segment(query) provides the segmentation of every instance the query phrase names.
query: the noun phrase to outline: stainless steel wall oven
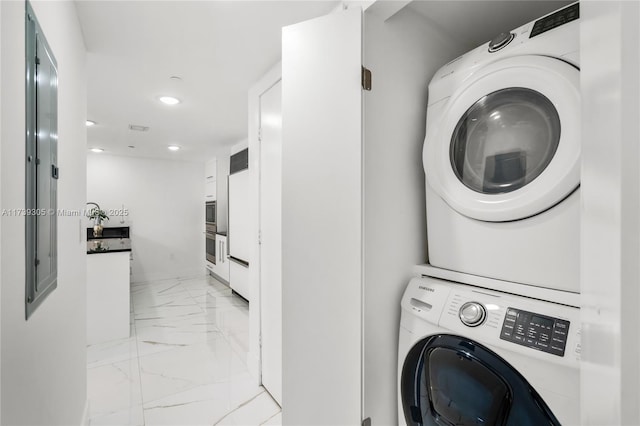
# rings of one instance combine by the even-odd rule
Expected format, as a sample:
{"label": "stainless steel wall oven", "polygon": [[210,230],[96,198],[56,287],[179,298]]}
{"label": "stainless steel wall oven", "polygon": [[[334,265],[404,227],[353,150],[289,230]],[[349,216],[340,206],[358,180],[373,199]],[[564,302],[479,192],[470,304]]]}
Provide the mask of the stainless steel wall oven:
{"label": "stainless steel wall oven", "polygon": [[215,225],[216,223],[216,201],[209,201],[211,202],[206,202],[205,207],[205,221],[207,224],[211,224]]}
{"label": "stainless steel wall oven", "polygon": [[216,225],[207,223],[206,226],[206,260],[216,265]]}

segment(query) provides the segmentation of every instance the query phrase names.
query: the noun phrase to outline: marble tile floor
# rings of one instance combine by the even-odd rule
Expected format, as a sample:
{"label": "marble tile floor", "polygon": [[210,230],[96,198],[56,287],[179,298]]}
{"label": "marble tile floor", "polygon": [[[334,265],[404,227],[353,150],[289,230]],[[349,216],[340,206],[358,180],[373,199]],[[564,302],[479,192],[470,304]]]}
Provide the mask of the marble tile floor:
{"label": "marble tile floor", "polygon": [[87,347],[88,394],[90,407],[90,422],[91,426],[214,425],[281,425],[280,408],[263,388],[257,385],[248,372],[246,361],[249,344],[249,316],[248,303],[232,293],[228,287],[210,276],[199,278],[136,283],[131,286],[131,334],[129,338]]}

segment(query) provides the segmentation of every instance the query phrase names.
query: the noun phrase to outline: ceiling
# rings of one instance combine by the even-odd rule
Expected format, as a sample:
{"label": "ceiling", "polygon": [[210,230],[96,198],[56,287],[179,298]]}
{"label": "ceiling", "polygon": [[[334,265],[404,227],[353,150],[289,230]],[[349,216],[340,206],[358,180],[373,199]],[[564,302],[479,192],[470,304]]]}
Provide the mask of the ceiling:
{"label": "ceiling", "polygon": [[[98,124],[88,128],[88,148],[102,148],[109,154],[197,161],[204,161],[247,137],[247,94],[250,87],[281,58],[281,27],[326,14],[337,7],[338,1],[99,1],[75,0],[88,54],[88,118]],[[571,2],[565,1],[534,1],[528,0],[490,1],[485,0],[449,1],[418,1],[409,4],[410,10],[421,15],[432,25],[470,49],[487,41],[500,32],[511,30]],[[163,105],[157,98],[169,94],[182,100],[175,106]],[[144,132],[129,130],[129,124],[150,127]],[[172,152],[166,148],[172,144],[180,146],[180,151]]]}
{"label": "ceiling", "polygon": [[[99,147],[112,154],[199,161],[203,161],[247,136],[247,96],[249,88],[267,71],[281,59],[281,27],[329,13],[339,2],[326,1],[75,1],[87,51],[88,91],[87,117],[98,124],[88,128],[88,148]],[[157,98],[168,94],[182,100],[180,104],[173,106],[163,105]],[[129,124],[150,127],[146,132],[129,130]],[[182,146],[181,150],[173,152],[166,148],[171,144]],[[169,78],[176,75],[180,80]]]}

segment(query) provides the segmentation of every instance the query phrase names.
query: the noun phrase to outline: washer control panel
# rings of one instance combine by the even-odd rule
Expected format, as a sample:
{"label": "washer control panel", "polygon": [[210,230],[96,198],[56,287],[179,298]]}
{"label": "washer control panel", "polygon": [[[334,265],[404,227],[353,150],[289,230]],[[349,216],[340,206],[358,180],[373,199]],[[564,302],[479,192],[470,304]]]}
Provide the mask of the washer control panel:
{"label": "washer control panel", "polygon": [[[401,327],[407,330],[422,330],[417,334],[439,332],[465,337],[486,346],[499,354],[504,350],[520,354],[526,357],[573,368],[578,368],[581,354],[580,319],[580,310],[576,307],[525,296],[502,292],[430,277],[413,278],[408,286],[402,299]],[[556,293],[539,293],[543,295],[552,296]]]}
{"label": "washer control panel", "polygon": [[514,308],[508,307],[506,313],[500,335],[501,339],[563,357],[567,343],[570,322],[569,321]]}

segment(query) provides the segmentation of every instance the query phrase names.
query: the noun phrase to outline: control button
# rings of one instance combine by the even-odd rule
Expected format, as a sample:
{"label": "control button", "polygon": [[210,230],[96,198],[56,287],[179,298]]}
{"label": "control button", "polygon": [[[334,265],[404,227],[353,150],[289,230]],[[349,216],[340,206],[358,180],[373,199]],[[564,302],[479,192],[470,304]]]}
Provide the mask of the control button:
{"label": "control button", "polygon": [[504,32],[499,34],[495,37],[489,42],[489,47],[488,51],[491,53],[495,52],[503,48],[511,42],[515,38],[515,34],[507,32],[505,34]]}
{"label": "control button", "polygon": [[486,316],[486,311],[483,305],[477,302],[467,302],[460,308],[459,313],[459,317],[462,322],[466,325],[472,327],[480,325],[485,320]]}

